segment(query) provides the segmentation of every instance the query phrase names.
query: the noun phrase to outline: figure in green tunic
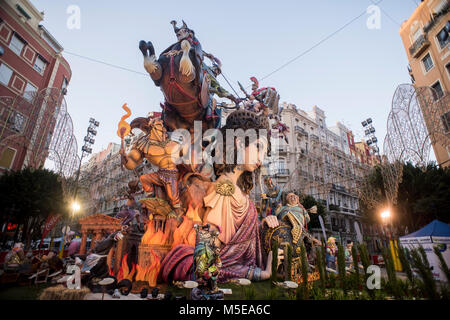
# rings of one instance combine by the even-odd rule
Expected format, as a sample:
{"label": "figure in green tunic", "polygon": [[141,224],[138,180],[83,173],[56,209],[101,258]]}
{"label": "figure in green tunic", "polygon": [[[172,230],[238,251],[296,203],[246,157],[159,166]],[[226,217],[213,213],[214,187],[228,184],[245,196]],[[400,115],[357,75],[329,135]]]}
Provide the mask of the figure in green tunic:
{"label": "figure in green tunic", "polygon": [[[292,226],[291,232],[294,244],[297,243],[306,227],[307,223],[311,220],[308,212],[301,204],[297,195],[293,193],[289,193],[286,197],[287,204],[285,206],[279,205],[275,211],[275,215],[277,216],[278,220],[285,220],[289,222]],[[317,207],[314,207],[309,210],[313,213],[316,213]]]}
{"label": "figure in green tunic", "polygon": [[196,231],[196,243],[194,253],[194,263],[193,268],[195,281],[199,282],[199,287],[192,293],[195,300],[200,299],[213,299],[222,298],[223,294],[216,294],[219,292],[217,284],[219,269],[221,267],[221,263],[219,255],[220,251],[215,243],[219,234],[218,230],[210,231],[210,227],[208,223],[207,225],[201,226],[195,225],[194,228]]}

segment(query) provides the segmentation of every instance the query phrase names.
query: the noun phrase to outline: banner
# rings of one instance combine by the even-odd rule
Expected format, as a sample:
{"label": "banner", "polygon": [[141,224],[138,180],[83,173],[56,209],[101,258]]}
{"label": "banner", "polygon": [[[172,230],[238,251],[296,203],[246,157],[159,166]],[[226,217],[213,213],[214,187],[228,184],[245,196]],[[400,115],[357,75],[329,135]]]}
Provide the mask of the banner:
{"label": "banner", "polygon": [[325,244],[327,241],[326,233],[323,220],[322,216],[319,215],[319,220],[323,235],[324,239]]}
{"label": "banner", "polygon": [[43,229],[41,241],[40,245],[41,245],[44,239],[48,234],[54,227],[57,224],[61,217],[61,215],[49,215],[44,225],[44,229]]}

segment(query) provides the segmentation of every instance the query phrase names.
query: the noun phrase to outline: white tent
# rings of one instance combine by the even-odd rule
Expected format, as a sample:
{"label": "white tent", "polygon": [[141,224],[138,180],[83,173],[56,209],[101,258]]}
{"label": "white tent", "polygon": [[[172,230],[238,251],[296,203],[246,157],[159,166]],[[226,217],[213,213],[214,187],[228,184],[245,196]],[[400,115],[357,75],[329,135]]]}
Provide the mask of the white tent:
{"label": "white tent", "polygon": [[435,220],[421,229],[406,236],[400,237],[400,244],[405,248],[410,249],[414,249],[422,246],[426,253],[434,278],[441,281],[448,281],[440,267],[440,262],[433,249],[434,246],[438,246],[447,265],[450,267],[450,225],[436,220]]}

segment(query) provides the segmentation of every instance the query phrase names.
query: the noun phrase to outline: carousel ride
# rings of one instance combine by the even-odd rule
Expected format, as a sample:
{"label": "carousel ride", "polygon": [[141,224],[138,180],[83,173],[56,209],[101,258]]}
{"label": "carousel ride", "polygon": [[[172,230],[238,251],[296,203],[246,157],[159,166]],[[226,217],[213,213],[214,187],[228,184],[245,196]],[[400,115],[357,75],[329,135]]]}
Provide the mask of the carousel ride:
{"label": "carousel ride", "polygon": [[[263,213],[259,212],[249,198],[252,182],[260,171],[261,159],[254,165],[218,165],[212,161],[203,161],[202,154],[216,146],[219,135],[226,134],[225,129],[249,129],[266,130],[267,136],[258,136],[258,150],[264,149],[263,154],[270,152],[270,135],[275,131],[287,141],[288,127],[282,123],[278,106],[280,97],[275,88],[259,88],[258,80],[252,76],[252,91],[249,95],[240,83],[245,99],[234,96],[223,89],[217,79],[222,67],[220,60],[211,54],[204,51],[194,32],[184,22],[180,28],[172,21],[177,41],[156,58],[154,46],[150,41],[140,41],[139,48],[143,55],[145,68],[156,86],[160,87],[165,99],[160,116],[139,117],[127,122],[132,113],[127,105],[122,106],[126,113],[119,122],[117,133],[121,140],[121,164],[123,170],[133,170],[145,160],[158,170],[139,177],[139,181],[130,181],[126,208],[116,216],[122,222],[122,229],[109,235],[105,240],[98,242],[93,251],[80,262],[90,275],[88,281],[114,276],[119,290],[137,293],[154,288],[159,283],[197,282],[199,286],[193,290],[192,299],[215,299],[223,297],[218,291],[217,283],[245,278],[254,281],[267,279],[271,273],[272,246],[274,242],[293,245],[294,261],[299,261],[301,243],[313,244],[316,240],[307,232],[306,224],[309,220],[308,212],[315,213],[314,208],[305,211],[295,195],[289,195],[286,204],[282,205],[279,191],[271,198],[271,193],[263,194]],[[107,266],[107,252],[130,234],[138,235],[139,245],[133,252],[115,250],[115,259],[120,267],[117,271]],[[125,137],[141,132],[127,153],[125,146]],[[228,116],[225,124],[221,123],[223,108],[234,109]],[[215,97],[230,99],[230,104],[217,104]],[[233,182],[233,173],[242,169],[243,175]],[[240,141],[245,148],[251,148],[252,142]],[[137,201],[136,194],[145,194]],[[206,63],[205,58],[212,62],[211,66]]]}

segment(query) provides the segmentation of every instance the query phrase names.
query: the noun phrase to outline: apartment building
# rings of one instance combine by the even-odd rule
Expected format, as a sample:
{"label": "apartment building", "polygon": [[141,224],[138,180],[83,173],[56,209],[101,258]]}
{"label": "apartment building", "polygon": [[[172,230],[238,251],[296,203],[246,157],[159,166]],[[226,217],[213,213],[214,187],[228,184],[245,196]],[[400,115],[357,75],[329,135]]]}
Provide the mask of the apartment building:
{"label": "apartment building", "polygon": [[[363,231],[359,209],[358,196],[356,190],[358,181],[364,177],[370,167],[368,161],[361,161],[362,157],[357,157],[358,151],[353,140],[353,133],[341,123],[337,122],[335,126],[327,127],[325,112],[315,105],[310,111],[305,111],[290,103],[283,102],[280,106],[282,108],[281,115],[282,122],[289,127],[288,142],[275,130],[271,137],[272,148],[276,148],[278,154],[267,160],[266,164],[269,168],[268,174],[286,191],[295,191],[312,196],[325,205],[328,211],[327,218],[325,222],[328,235],[338,236],[343,242],[356,240],[355,221]],[[322,237],[320,230],[312,230],[318,238]]]}
{"label": "apartment building", "polygon": [[6,170],[19,170],[25,165],[37,167],[44,164],[45,156],[33,161],[36,155],[47,154],[48,148],[56,122],[53,118],[58,111],[71,77],[71,70],[69,65],[62,55],[63,48],[41,23],[44,18],[44,13],[37,10],[29,0],[7,0],[0,2],[0,129],[0,172]]}
{"label": "apartment building", "polygon": [[450,0],[427,0],[421,2],[409,18],[401,24],[400,34],[409,62],[408,70],[410,74],[412,83],[416,87],[429,87],[433,89],[431,93],[433,99],[426,99],[419,101],[428,131],[432,136],[432,144],[438,165],[446,167],[450,165],[450,79]]}

